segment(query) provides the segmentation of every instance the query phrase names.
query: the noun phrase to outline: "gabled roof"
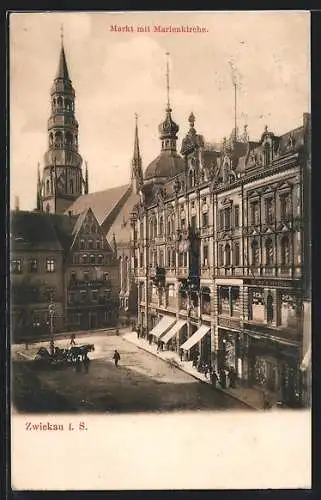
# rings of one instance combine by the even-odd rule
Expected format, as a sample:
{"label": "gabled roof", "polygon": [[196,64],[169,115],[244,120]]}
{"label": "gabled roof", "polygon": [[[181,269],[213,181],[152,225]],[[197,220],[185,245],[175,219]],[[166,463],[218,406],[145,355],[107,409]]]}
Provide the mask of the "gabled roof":
{"label": "gabled roof", "polygon": [[126,195],[131,185],[127,184],[125,185],[80,196],[68,209],[66,213],[70,212],[75,215],[83,213],[87,209],[91,208],[99,224],[102,225],[106,219],[117,206],[121,202],[122,198]]}
{"label": "gabled roof", "polygon": [[[66,216],[41,212],[16,211],[11,213],[11,241],[13,250],[26,250],[30,249],[37,250],[41,250],[62,251],[66,243],[66,239],[71,232],[68,229],[70,222]],[[65,237],[61,237],[64,233]]]}
{"label": "gabled roof", "polygon": [[130,239],[130,229],[131,231],[130,222],[130,215],[139,200],[139,195],[132,192],[125,202],[121,208],[114,221],[110,227],[107,234],[107,240],[112,243],[113,235],[115,233],[116,244],[125,244],[129,243]]}

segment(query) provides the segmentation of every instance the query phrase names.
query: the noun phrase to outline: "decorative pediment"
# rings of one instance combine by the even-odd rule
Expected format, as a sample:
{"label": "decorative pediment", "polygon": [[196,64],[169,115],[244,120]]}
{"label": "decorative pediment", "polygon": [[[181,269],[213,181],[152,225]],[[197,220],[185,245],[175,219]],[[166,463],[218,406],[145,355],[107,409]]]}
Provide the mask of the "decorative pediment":
{"label": "decorative pediment", "polygon": [[278,185],[278,190],[280,191],[285,190],[283,191],[290,190],[291,190],[293,186],[288,182],[280,182]]}
{"label": "decorative pediment", "polygon": [[232,205],[233,201],[233,200],[226,197],[227,198],[224,198],[221,202],[221,206],[223,206]]}
{"label": "decorative pediment", "polygon": [[261,190],[256,190],[249,192],[248,196],[249,198],[253,198],[260,197],[261,193]]}

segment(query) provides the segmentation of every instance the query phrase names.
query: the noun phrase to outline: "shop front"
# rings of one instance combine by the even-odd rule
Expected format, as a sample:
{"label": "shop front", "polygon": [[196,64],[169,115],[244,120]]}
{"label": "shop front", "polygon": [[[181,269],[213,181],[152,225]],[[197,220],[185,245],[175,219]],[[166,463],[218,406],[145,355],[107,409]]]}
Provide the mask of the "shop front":
{"label": "shop front", "polygon": [[239,378],[242,378],[242,362],[240,350],[240,334],[238,331],[219,327],[218,330],[218,344],[217,363],[217,367],[218,371],[223,370],[234,370]]}
{"label": "shop front", "polygon": [[248,337],[249,380],[251,384],[269,392],[273,395],[275,400],[289,407],[296,407],[300,406],[300,383],[299,360],[299,349],[273,340],[256,336],[251,333]]}

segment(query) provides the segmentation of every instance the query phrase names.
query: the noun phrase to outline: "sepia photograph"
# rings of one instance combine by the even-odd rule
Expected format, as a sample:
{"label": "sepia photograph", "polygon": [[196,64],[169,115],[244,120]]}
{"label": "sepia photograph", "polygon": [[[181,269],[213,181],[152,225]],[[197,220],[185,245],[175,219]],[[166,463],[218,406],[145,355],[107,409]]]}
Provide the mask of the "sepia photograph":
{"label": "sepia photograph", "polygon": [[[15,489],[79,488],[71,479],[45,485],[41,473],[21,476],[26,467],[21,450],[40,466],[47,442],[58,463],[73,439],[77,439],[78,460],[95,429],[90,454],[106,459],[99,432],[110,432],[129,444],[130,427],[137,425],[130,453],[142,439],[145,447],[151,432],[165,457],[165,439],[174,446],[178,435],[196,427],[234,435],[232,455],[250,455],[253,463],[263,456],[258,483],[229,477],[209,478],[189,480],[186,466],[181,480],[164,473],[164,482],[135,465],[141,477],[139,488],[240,488],[259,487],[310,487],[309,471],[311,388],[311,207],[310,14],[302,11],[195,12],[11,12],[9,21],[10,157],[10,233],[12,445],[13,479]],[[287,479],[280,477],[263,480],[263,461],[282,460],[271,456],[273,441],[280,446],[284,468],[294,453],[303,455]],[[135,488],[134,472],[128,479],[88,478],[86,489]],[[215,466],[220,468],[219,447],[227,452],[222,438],[197,439],[195,452],[211,461],[211,439],[216,439]],[[181,454],[186,453],[185,437],[179,443]],[[270,444],[267,430],[276,427]],[[195,424],[206,417],[206,424]]]}

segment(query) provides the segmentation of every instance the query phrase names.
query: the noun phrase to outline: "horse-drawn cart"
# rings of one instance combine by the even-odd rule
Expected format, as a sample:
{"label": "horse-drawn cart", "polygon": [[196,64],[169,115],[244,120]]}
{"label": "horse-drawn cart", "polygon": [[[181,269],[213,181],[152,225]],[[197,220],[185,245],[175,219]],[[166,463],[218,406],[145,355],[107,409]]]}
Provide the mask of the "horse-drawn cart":
{"label": "horse-drawn cart", "polygon": [[38,351],[34,359],[42,365],[49,365],[53,366],[70,365],[75,363],[78,361],[84,361],[84,359],[88,358],[88,353],[95,350],[94,345],[92,344],[88,344],[84,345],[75,345],[69,348],[63,348],[55,347],[52,355],[47,348],[41,347]]}

